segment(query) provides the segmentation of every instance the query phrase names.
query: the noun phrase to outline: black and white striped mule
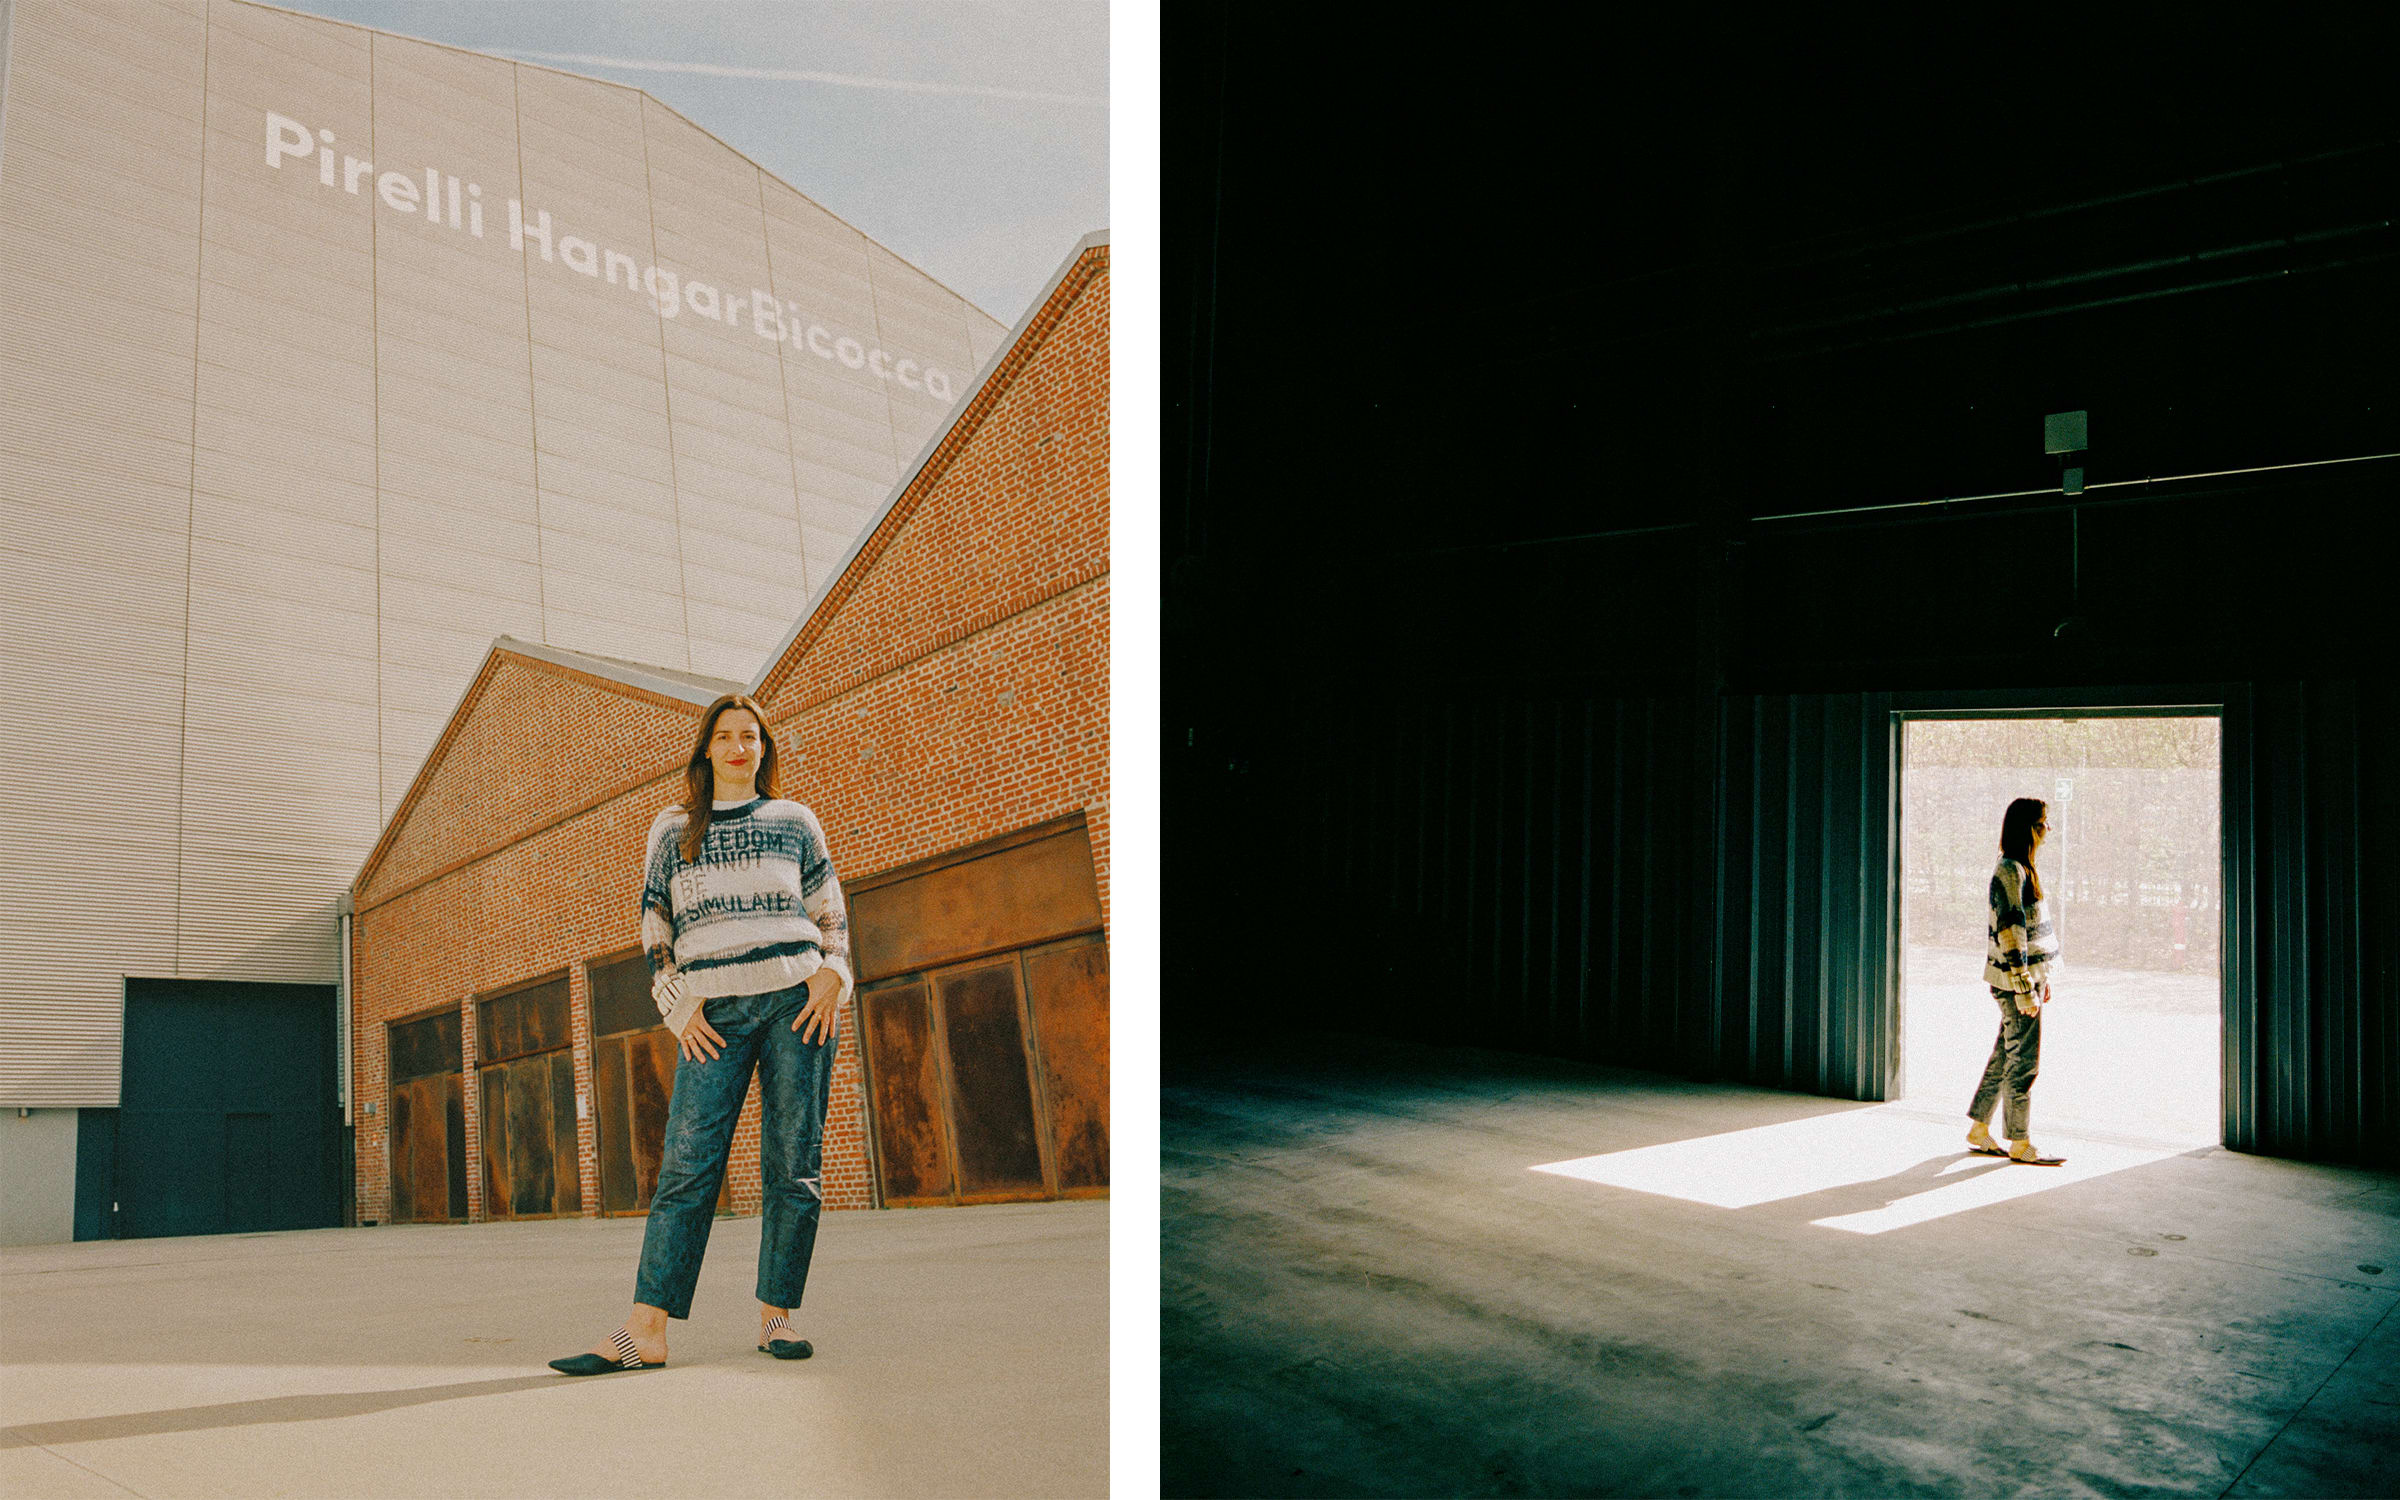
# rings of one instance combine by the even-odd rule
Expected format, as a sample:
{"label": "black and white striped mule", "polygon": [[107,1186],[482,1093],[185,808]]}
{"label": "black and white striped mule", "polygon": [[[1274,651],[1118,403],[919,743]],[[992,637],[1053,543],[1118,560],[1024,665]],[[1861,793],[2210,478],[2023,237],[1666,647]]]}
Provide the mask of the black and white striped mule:
{"label": "black and white striped mule", "polygon": [[621,1328],[612,1335],[612,1344],[616,1352],[616,1358],[588,1352],[548,1362],[550,1367],[568,1375],[592,1375],[622,1370],[648,1370],[666,1367],[666,1361],[651,1362],[643,1360],[631,1335]]}
{"label": "black and white striped mule", "polygon": [[804,1339],[774,1337],[778,1330],[789,1330],[791,1326],[785,1317],[779,1314],[772,1317],[761,1332],[766,1341],[756,1346],[760,1352],[768,1352],[781,1359],[797,1359],[810,1357],[813,1352],[812,1345]]}

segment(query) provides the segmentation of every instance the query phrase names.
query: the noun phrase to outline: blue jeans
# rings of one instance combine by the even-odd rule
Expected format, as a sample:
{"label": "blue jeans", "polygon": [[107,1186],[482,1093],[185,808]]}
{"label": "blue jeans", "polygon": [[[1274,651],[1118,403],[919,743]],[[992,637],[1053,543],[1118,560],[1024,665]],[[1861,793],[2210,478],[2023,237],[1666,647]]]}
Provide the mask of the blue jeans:
{"label": "blue jeans", "polygon": [[733,1136],[755,1065],[761,1089],[761,1169],[764,1203],[755,1296],[770,1307],[796,1308],[801,1300],[821,1212],[821,1153],[835,1046],[831,1040],[807,1041],[791,1025],[808,999],[804,983],[776,991],[708,999],[702,1014],[724,1040],[716,1058],[701,1060],[679,1055],[672,1088],[659,1176],[648,1215],[634,1301],[664,1309],[673,1318],[686,1319],[711,1227]]}

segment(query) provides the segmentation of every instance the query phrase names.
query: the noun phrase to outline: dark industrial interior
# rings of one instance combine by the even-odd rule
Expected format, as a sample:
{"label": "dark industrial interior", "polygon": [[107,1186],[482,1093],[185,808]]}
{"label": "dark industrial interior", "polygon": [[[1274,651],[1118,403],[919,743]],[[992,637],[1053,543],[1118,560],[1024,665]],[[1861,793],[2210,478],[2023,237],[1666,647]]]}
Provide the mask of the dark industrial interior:
{"label": "dark industrial interior", "polygon": [[[2400,884],[2400,726],[2390,613],[2400,465],[2400,124],[2389,106],[2394,26],[2363,11],[2198,34],[2164,20],[1610,19],[1598,37],[1510,13],[1380,25],[1198,5],[1166,16],[1163,108],[1162,1457],[1165,1494],[2400,1493]],[[2054,1186],[1965,1153],[1966,1078],[1951,1124],[1886,1112],[1896,1068],[1896,727],[1906,714],[2123,712],[2145,706],[2222,715],[2222,1142],[2199,1150],[2081,1141]],[[1678,1196],[1697,1143],[1749,1130],[1784,1178]],[[1859,1220],[1938,1191],[1952,1207],[1894,1228]],[[2073,1025],[2072,953],[2049,1026]]]}

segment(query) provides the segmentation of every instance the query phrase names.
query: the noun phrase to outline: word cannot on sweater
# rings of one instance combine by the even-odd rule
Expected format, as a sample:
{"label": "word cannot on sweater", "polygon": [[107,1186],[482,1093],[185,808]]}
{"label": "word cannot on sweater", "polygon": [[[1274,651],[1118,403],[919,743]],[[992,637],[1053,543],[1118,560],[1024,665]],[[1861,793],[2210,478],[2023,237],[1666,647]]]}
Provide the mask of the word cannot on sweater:
{"label": "word cannot on sweater", "polygon": [[2061,958],[2055,931],[2041,899],[2031,896],[2027,868],[2011,858],[2000,858],[1989,885],[1986,982],[1997,993],[2029,995],[2038,994]]}
{"label": "word cannot on sweater", "polygon": [[697,861],[683,860],[680,841],[689,817],[680,806],[662,810],[649,829],[641,898],[641,931],[653,978],[669,968],[681,974],[691,994],[706,998],[769,992],[809,982],[823,970],[836,975],[843,1000],[853,984],[847,909],[818,818],[810,808],[789,799],[756,797],[744,802],[714,802]]}

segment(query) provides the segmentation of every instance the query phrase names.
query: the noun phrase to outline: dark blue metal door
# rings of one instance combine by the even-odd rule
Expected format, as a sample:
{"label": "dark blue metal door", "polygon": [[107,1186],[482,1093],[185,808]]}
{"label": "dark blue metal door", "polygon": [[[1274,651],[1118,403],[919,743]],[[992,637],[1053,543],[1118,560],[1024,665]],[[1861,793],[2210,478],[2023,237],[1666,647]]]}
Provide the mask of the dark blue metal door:
{"label": "dark blue metal door", "polygon": [[78,1222],[104,1224],[119,1238],[337,1226],[341,1221],[333,986],[130,978],[127,983],[123,1072],[111,1170],[78,1173],[87,1192],[107,1183],[108,1203],[79,1204]]}

